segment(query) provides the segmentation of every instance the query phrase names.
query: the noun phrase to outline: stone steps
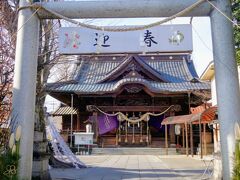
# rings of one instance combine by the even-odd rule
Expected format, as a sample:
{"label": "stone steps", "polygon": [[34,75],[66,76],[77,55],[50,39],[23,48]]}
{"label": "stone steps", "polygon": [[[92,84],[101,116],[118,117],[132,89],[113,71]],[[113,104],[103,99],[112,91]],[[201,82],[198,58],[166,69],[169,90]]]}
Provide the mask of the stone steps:
{"label": "stone steps", "polygon": [[[166,149],[164,148],[154,148],[133,147],[129,148],[93,148],[92,151],[92,155],[166,155]],[[176,149],[177,148],[168,148],[168,154],[171,155],[175,155],[177,154]]]}

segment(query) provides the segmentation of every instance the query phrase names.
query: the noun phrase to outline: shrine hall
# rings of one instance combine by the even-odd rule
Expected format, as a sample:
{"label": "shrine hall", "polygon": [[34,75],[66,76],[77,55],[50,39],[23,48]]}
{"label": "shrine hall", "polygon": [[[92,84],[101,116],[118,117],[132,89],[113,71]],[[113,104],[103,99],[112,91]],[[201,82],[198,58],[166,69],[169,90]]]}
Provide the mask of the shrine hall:
{"label": "shrine hall", "polygon": [[[201,81],[198,77],[190,53],[154,53],[152,54],[114,54],[92,55],[85,55],[77,56],[77,70],[71,80],[63,82],[49,83],[46,88],[49,94],[66,105],[74,108],[73,114],[74,118],[73,127],[73,132],[86,132],[86,123],[91,123],[94,135],[94,143],[101,147],[164,147],[165,143],[165,129],[161,124],[164,119],[171,116],[184,115],[190,114],[190,109],[198,106],[210,99],[210,83]],[[177,140],[173,125],[168,126],[169,145],[180,144]],[[70,128],[70,115],[63,119],[63,131]]]}

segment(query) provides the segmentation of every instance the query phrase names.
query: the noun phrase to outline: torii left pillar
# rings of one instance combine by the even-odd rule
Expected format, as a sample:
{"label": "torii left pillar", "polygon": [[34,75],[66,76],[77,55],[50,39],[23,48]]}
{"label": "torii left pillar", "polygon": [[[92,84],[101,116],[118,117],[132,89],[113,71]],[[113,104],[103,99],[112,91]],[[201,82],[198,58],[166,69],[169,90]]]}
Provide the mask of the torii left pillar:
{"label": "torii left pillar", "polygon": [[[39,19],[37,16],[32,14],[34,13],[30,8],[19,10],[18,21],[18,27],[17,40],[15,62],[14,76],[13,91],[13,116],[16,116],[22,127],[22,131],[20,145],[20,160],[18,172],[20,179],[25,179],[29,180],[32,176],[32,170],[33,148],[34,126],[35,105],[36,87],[37,63],[38,52],[39,36]],[[22,7],[30,5],[29,0],[20,0],[20,7]]]}

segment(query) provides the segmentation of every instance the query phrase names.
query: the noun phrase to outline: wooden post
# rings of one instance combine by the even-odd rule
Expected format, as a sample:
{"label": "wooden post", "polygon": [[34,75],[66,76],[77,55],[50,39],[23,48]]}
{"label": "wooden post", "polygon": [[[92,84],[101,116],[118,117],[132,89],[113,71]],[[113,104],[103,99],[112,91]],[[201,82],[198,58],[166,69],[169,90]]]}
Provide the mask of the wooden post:
{"label": "wooden post", "polygon": [[218,127],[219,129],[218,124],[213,125],[215,126],[214,130],[216,139],[216,142],[218,142]]}
{"label": "wooden post", "polygon": [[132,134],[133,132],[132,138],[132,142],[134,145],[135,141],[135,124],[133,122],[133,129]]}
{"label": "wooden post", "polygon": [[204,133],[203,131],[204,141],[204,155],[207,155],[207,151],[206,138],[206,125],[204,122],[203,127],[203,129]]}
{"label": "wooden post", "polygon": [[[170,142],[170,147],[174,146],[175,147],[176,146],[176,142],[174,141],[176,141],[175,130],[175,125],[174,124],[170,124],[172,125],[168,125],[170,126],[169,130],[170,140],[169,138]],[[171,111],[170,114],[170,116],[175,116],[175,112],[173,111]]]}
{"label": "wooden post", "polygon": [[182,147],[185,148],[185,129],[183,124],[182,129]]}
{"label": "wooden post", "polygon": [[118,139],[118,142],[121,142],[121,121],[119,119],[119,125],[118,132],[119,130],[118,137],[119,135]]}
{"label": "wooden post", "polygon": [[190,140],[191,148],[191,152],[192,158],[194,154],[193,151],[193,129],[191,121],[190,123]]}
{"label": "wooden post", "polygon": [[98,123],[97,116],[97,112],[93,112],[94,120],[95,128],[94,129],[95,133],[94,131],[95,136],[95,140],[97,143],[99,134],[98,127]]}
{"label": "wooden post", "polygon": [[73,108],[74,94],[71,94],[71,110],[72,108],[71,117],[71,122],[70,137],[70,147],[73,147]]}
{"label": "wooden post", "polygon": [[200,155],[202,160],[203,156],[203,152],[202,149],[203,151],[202,144],[202,134],[201,130],[202,132],[201,128],[202,130],[201,125],[201,117],[199,117],[199,129],[200,143]]}
{"label": "wooden post", "polygon": [[78,108],[77,111],[77,131],[80,131],[80,116]]}
{"label": "wooden post", "polygon": [[118,130],[117,130],[115,140],[115,144],[117,148],[118,145],[118,138],[119,140]]}
{"label": "wooden post", "polygon": [[188,156],[189,155],[188,148],[188,127],[187,122],[185,122],[185,126],[186,136],[185,135],[186,139],[186,155]]}
{"label": "wooden post", "polygon": [[168,155],[168,136],[167,127],[167,123],[165,126],[165,145],[166,151],[166,155]]}
{"label": "wooden post", "polygon": [[142,127],[143,125],[141,120],[140,127],[140,143],[144,142],[143,141],[142,131]]}
{"label": "wooden post", "polygon": [[149,131],[148,120],[147,123],[147,135],[146,140],[148,146],[149,144]]}
{"label": "wooden post", "polygon": [[129,122],[125,121],[125,143],[129,142],[128,141],[128,132],[127,131],[128,127],[128,123]]}
{"label": "wooden post", "polygon": [[190,115],[191,113],[191,101],[190,96],[191,98],[191,92],[188,92],[188,110]]}

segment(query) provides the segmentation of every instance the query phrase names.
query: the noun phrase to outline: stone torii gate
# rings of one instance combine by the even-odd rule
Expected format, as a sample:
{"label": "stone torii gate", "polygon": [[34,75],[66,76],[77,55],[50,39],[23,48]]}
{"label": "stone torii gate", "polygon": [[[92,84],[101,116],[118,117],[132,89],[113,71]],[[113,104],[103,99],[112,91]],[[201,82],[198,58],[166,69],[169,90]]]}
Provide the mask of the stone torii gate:
{"label": "stone torii gate", "polygon": [[[214,61],[216,72],[216,77],[217,95],[219,110],[221,145],[223,168],[223,176],[225,180],[230,179],[233,166],[233,156],[235,144],[234,125],[239,122],[240,112],[240,104],[237,67],[236,65],[233,41],[232,23],[228,20],[207,2],[203,2],[202,4],[184,16],[210,16],[211,20],[212,35],[213,43]],[[24,8],[19,11],[18,27],[19,29],[17,37],[16,56],[13,92],[13,113],[17,115],[23,128],[20,149],[20,166],[19,173],[20,179],[31,179],[32,169],[32,157],[33,147],[34,125],[35,99],[36,91],[36,83],[39,31],[39,18],[48,18],[52,19],[57,18],[40,8],[38,16],[29,8]],[[145,17],[168,17],[193,4],[197,0],[168,0],[164,1],[156,0],[117,0],[113,1],[103,0],[104,1],[64,2],[54,2],[42,3],[41,5],[64,16],[71,18],[122,18]],[[230,0],[213,0],[212,3],[228,16],[231,17]],[[28,6],[30,0],[20,0],[20,7]]]}

